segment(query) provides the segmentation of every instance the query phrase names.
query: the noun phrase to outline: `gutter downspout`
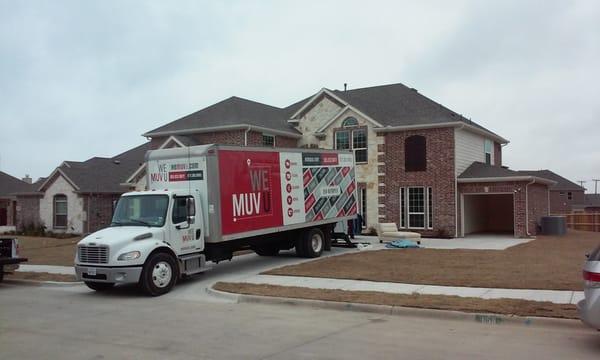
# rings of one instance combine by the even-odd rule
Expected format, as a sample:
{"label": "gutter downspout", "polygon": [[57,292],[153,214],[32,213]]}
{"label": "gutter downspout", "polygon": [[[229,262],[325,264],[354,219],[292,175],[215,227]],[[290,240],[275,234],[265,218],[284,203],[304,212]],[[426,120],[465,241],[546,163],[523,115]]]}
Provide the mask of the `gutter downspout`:
{"label": "gutter downspout", "polygon": [[[457,159],[456,152],[457,154],[456,136],[456,132],[457,130],[461,130],[464,128],[465,124],[463,123],[462,125],[454,130],[454,161],[455,173],[454,177],[455,187],[455,238],[459,237],[458,211],[458,201],[459,197],[458,190],[458,179],[457,181],[458,174],[456,174]],[[462,217],[462,213],[461,216],[461,225],[463,220]],[[463,209],[461,207],[461,213]]]}
{"label": "gutter downspout", "polygon": [[248,134],[251,130],[252,128],[249,124],[248,127],[245,131],[244,134],[244,146],[247,147],[248,145]]}
{"label": "gutter downspout", "polygon": [[536,182],[535,178],[534,180],[533,178],[530,183],[526,184],[525,188],[526,196],[526,212],[525,216],[526,224],[526,234],[527,236],[531,236],[530,232],[529,231],[529,216],[528,197],[528,186]]}

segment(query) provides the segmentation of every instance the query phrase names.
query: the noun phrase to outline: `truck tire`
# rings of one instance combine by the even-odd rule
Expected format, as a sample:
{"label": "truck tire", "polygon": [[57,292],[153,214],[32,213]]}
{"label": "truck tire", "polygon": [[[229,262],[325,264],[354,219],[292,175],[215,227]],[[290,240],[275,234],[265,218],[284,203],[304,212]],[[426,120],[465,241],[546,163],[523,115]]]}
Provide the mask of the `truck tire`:
{"label": "truck tire", "polygon": [[152,254],[146,262],[144,266],[140,280],[140,287],[145,293],[151,296],[160,296],[170,291],[176,282],[178,274],[178,270],[176,262],[172,255],[162,252]]}
{"label": "truck tire", "polygon": [[325,237],[322,231],[318,228],[313,228],[303,233],[303,243],[304,257],[313,258],[320,257],[323,251],[325,242]]}
{"label": "truck tire", "polygon": [[89,288],[96,291],[103,291],[107,290],[111,288],[116,284],[112,283],[108,283],[94,282],[84,281],[85,285]]}
{"label": "truck tire", "polygon": [[3,266],[0,266],[0,282],[2,282],[4,278],[4,275]]}
{"label": "truck tire", "polygon": [[278,246],[274,245],[267,245],[263,246],[257,247],[253,249],[257,255],[262,256],[276,256],[278,255],[280,250]]}

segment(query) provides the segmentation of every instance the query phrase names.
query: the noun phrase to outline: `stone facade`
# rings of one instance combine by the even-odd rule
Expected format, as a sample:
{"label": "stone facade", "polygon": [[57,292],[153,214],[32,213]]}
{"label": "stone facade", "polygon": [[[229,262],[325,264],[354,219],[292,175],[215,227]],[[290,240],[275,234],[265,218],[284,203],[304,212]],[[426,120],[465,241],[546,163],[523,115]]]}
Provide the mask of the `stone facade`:
{"label": "stone facade", "polygon": [[[42,222],[48,231],[80,234],[84,232],[84,224],[87,214],[85,210],[83,198],[76,192],[72,185],[67,182],[64,178],[58,174],[46,185],[44,194],[40,201],[40,217]],[[67,196],[67,226],[63,228],[54,227],[54,223],[53,219],[54,213],[54,196],[59,194]]]}
{"label": "stone facade", "polygon": [[17,230],[20,230],[27,226],[39,227],[42,223],[40,216],[40,201],[41,195],[18,195],[17,198],[17,225],[16,223]]}
{"label": "stone facade", "polygon": [[[379,173],[384,175],[379,176],[379,187],[380,211],[379,222],[394,222],[400,225],[400,188],[417,187],[431,187],[433,204],[433,229],[406,229],[412,231],[416,231],[425,236],[452,237],[456,236],[456,219],[455,215],[456,199],[454,168],[454,128],[439,128],[431,129],[386,133],[382,135],[384,142],[379,147]],[[413,135],[420,135],[426,137],[426,154],[427,166],[426,171],[405,172],[405,139]]]}

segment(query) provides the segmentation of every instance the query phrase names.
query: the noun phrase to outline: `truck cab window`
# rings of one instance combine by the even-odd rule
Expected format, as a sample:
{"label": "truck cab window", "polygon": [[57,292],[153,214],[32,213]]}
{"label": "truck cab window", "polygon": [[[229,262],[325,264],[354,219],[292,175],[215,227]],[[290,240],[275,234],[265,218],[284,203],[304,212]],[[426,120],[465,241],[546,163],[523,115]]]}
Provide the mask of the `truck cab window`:
{"label": "truck cab window", "polygon": [[174,200],[172,219],[173,224],[177,224],[185,222],[188,218],[187,202],[186,200],[190,197],[175,197]]}

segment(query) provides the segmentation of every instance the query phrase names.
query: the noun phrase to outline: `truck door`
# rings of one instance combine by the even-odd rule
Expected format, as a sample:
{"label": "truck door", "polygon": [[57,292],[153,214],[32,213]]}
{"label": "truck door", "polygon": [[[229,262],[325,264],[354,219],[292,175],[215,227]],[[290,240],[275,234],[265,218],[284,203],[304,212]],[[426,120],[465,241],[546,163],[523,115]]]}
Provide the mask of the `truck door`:
{"label": "truck door", "polygon": [[178,255],[201,251],[203,250],[203,241],[204,231],[203,227],[202,214],[198,211],[200,202],[191,195],[189,196],[174,196],[173,203],[171,221],[171,227],[169,230],[169,242],[174,249],[178,250]]}

